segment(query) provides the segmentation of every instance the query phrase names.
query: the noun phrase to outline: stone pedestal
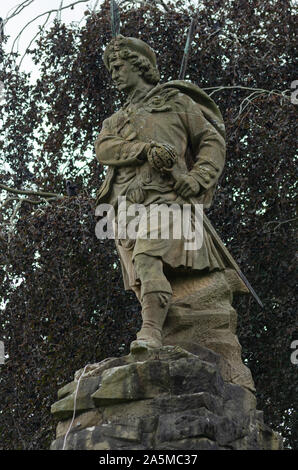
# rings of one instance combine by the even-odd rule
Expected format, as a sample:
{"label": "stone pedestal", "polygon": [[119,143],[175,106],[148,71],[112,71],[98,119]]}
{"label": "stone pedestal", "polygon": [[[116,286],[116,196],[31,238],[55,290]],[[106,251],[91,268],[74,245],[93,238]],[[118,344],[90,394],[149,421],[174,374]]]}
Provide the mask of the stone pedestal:
{"label": "stone pedestal", "polygon": [[[158,350],[146,350],[136,355],[108,359],[96,364],[90,365],[76,373],[73,381],[58,391],[59,400],[52,407],[52,413],[60,420],[57,426],[57,439],[52,443],[51,450],[88,450],[174,450],[269,449],[282,449],[281,438],[263,423],[262,412],[256,410],[256,402],[254,394],[245,387],[225,382],[220,371],[224,368],[223,359],[217,354],[204,348],[196,355],[184,350],[178,346],[165,346]],[[72,419],[75,405],[75,420]]]}
{"label": "stone pedestal", "polygon": [[264,449],[273,450],[282,449],[281,437],[264,424],[262,413],[256,409],[253,380],[250,371],[243,363],[241,357],[241,348],[236,335],[237,314],[231,305],[234,293],[244,293],[248,291],[233,270],[205,275],[170,278],[173,289],[173,300],[164,328],[164,346],[159,349],[142,349],[121,358],[109,358],[99,363],[86,366],[75,374],[74,380],[58,391],[58,401],[53,404],[51,411],[58,420],[56,440],[52,443],[51,450],[219,450],[224,449],[243,450]]}

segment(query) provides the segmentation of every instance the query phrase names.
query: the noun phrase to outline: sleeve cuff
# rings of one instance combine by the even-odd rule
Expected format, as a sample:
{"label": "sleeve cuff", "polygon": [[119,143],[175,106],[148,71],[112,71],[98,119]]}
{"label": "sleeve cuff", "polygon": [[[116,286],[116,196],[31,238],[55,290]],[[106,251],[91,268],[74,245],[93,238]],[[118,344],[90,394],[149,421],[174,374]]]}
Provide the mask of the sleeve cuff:
{"label": "sleeve cuff", "polygon": [[192,169],[189,174],[200,184],[203,188],[208,189],[213,186],[214,186],[218,178],[217,171],[215,168],[207,168],[203,166],[199,166],[199,167]]}
{"label": "sleeve cuff", "polygon": [[123,144],[123,149],[120,150],[120,158],[123,160],[131,159],[134,158],[140,161],[144,161],[146,158],[146,154],[144,150],[147,144],[145,143],[126,143],[128,144]]}

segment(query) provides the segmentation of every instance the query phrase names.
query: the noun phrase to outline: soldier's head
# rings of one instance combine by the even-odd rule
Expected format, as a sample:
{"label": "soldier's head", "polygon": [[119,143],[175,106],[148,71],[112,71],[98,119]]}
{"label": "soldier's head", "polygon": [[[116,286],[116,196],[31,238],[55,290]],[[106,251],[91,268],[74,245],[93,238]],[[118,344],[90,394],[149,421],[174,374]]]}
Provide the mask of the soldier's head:
{"label": "soldier's head", "polygon": [[120,35],[119,35],[109,43],[104,53],[103,58],[105,64],[117,86],[120,91],[130,92],[132,90],[142,81],[147,84],[156,85],[159,81],[160,77],[156,62],[156,57],[154,52],[146,43],[139,39],[133,38],[126,38]]}

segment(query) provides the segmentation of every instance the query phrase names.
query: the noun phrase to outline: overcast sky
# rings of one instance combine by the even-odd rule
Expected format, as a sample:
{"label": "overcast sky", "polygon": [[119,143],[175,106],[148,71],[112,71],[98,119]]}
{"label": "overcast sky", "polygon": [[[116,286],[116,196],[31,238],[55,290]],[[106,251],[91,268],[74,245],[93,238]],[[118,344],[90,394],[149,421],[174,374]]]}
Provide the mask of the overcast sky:
{"label": "overcast sky", "polygon": [[[37,16],[48,11],[59,8],[61,4],[61,0],[27,0],[24,5],[29,5],[13,18],[8,20],[7,24],[5,24],[5,35],[11,36],[10,37],[6,46],[6,50],[11,50],[14,40],[28,22]],[[61,20],[66,23],[84,21],[84,12],[88,6],[92,8],[100,4],[103,0],[81,0],[81,2],[74,6],[72,10],[69,8],[61,11]],[[38,18],[26,28],[22,34],[18,43],[18,49],[22,56],[33,38],[37,34],[39,25],[43,25],[46,20],[47,14]],[[10,16],[18,5],[24,3],[24,0],[1,0],[1,6],[0,15],[4,20]],[[38,73],[29,57],[25,57],[22,63],[22,69],[34,71],[34,76]],[[50,18],[46,27],[48,28],[56,17],[57,13],[53,13]],[[64,6],[71,5],[76,0],[62,0]]]}

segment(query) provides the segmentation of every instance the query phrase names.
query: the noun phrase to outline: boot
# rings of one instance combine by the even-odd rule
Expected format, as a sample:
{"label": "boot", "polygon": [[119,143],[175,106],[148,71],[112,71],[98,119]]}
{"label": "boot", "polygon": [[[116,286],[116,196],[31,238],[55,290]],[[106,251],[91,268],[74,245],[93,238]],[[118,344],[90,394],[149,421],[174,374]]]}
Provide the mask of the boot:
{"label": "boot", "polygon": [[158,348],[162,347],[162,329],[169,307],[172,294],[164,292],[155,292],[151,293],[148,293],[143,296],[142,307],[142,316],[143,322],[141,330],[137,334],[137,340],[131,343],[131,351],[135,351],[136,349],[151,348]]}

